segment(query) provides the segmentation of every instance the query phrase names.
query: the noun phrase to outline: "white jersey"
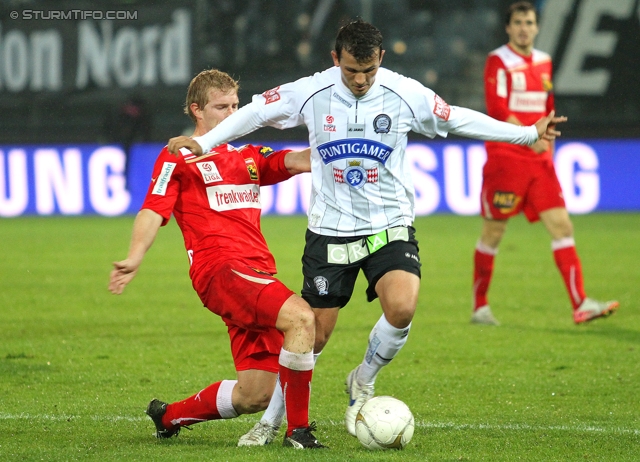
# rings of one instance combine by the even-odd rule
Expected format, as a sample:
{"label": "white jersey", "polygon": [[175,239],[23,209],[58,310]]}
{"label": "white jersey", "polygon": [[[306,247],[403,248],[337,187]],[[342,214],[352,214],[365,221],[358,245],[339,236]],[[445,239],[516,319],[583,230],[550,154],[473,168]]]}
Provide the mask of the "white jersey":
{"label": "white jersey", "polygon": [[530,144],[539,138],[535,127],[521,127],[497,121],[474,111],[449,105],[435,93],[418,82],[384,68],[378,70],[373,84],[363,97],[355,97],[342,81],[340,67],[334,67],[327,70],[254,96],[252,102],[222,122],[218,127],[202,137],[195,138],[205,149],[248,133],[263,125],[284,129],[304,124],[308,127],[311,151],[312,196],[308,213],[309,229],[314,233],[331,236],[353,236],[374,234],[391,227],[411,225],[414,219],[414,189],[410,166],[406,158],[407,132],[413,131],[432,138],[438,135],[445,137],[449,132],[484,139]]}

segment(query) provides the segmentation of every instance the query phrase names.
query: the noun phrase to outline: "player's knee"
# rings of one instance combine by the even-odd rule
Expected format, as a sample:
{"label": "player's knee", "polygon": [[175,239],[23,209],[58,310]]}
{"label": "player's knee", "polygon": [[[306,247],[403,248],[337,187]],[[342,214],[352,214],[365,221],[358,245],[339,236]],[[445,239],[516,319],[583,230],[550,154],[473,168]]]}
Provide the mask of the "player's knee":
{"label": "player's knee", "polygon": [[384,314],[390,324],[396,328],[401,329],[407,327],[412,321],[415,312],[414,308],[407,306],[400,306]]}
{"label": "player's knee", "polygon": [[304,310],[301,316],[301,322],[304,324],[305,328],[310,328],[314,330],[315,332],[315,317],[313,311],[309,308]]}
{"label": "player's knee", "polygon": [[285,303],[278,314],[278,318],[276,322],[276,327],[283,332],[296,331],[304,330],[311,333],[315,333],[315,316],[309,305],[304,300],[293,297]]}
{"label": "player's knee", "polygon": [[302,329],[308,331],[315,331],[315,317],[313,312],[309,306],[305,303],[296,306],[295,310],[292,311],[291,316],[292,321],[294,325],[297,329]]}
{"label": "player's knee", "polygon": [[271,398],[271,394],[268,390],[260,389],[258,390],[246,391],[245,393],[241,393],[239,397],[240,398],[238,403],[233,403],[236,405],[238,413],[243,414],[250,414],[262,411],[267,408]]}
{"label": "player's knee", "polygon": [[315,340],[314,345],[314,353],[320,353],[326,345],[328,341],[329,337],[325,332],[316,330]]}

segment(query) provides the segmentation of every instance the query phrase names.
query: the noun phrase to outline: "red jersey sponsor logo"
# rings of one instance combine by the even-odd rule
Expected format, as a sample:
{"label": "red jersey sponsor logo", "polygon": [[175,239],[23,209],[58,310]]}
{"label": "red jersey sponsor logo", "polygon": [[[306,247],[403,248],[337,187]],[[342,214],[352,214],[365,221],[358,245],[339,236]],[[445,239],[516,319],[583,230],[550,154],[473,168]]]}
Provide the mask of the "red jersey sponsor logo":
{"label": "red jersey sponsor logo", "polygon": [[527,79],[524,72],[517,71],[519,72],[512,72],[511,76],[512,80],[511,91],[527,91]]}
{"label": "red jersey sponsor logo", "polygon": [[540,91],[514,92],[511,93],[509,100],[509,110],[516,112],[521,112],[546,113],[546,104],[548,97],[548,92]]}
{"label": "red jersey sponsor logo", "polygon": [[246,167],[249,174],[251,180],[257,181],[258,179],[258,169],[256,164],[253,158],[246,158],[245,161]]}
{"label": "red jersey sponsor logo", "polygon": [[444,121],[448,121],[450,115],[451,109],[449,105],[445,101],[445,100],[440,97],[436,94],[434,97],[434,106],[433,113],[438,117],[444,120]]}
{"label": "red jersey sponsor logo", "polygon": [[498,209],[503,213],[508,213],[514,210],[518,206],[522,199],[521,197],[512,192],[496,191],[493,196],[492,202],[494,206]]}
{"label": "red jersey sponsor logo", "polygon": [[211,161],[207,162],[200,162],[196,164],[202,175],[205,184],[209,184],[214,182],[218,182],[223,180],[214,162]]}
{"label": "red jersey sponsor logo", "polygon": [[281,87],[279,86],[272,89],[264,92],[262,95],[265,99],[265,105],[268,104],[278,101],[281,98],[277,90]]}
{"label": "red jersey sponsor logo", "polygon": [[228,211],[237,209],[252,208],[260,209],[260,190],[258,184],[248,184],[244,185],[223,185],[207,187],[207,195],[211,209],[218,211]]}

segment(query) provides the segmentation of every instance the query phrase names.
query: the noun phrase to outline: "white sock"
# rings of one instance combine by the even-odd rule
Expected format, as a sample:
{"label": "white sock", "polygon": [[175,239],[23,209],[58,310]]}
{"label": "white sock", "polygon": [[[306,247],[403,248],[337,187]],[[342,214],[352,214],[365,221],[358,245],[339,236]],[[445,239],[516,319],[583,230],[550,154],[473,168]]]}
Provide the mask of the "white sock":
{"label": "white sock", "polygon": [[[261,422],[267,423],[277,428],[281,427],[285,414],[285,410],[284,399],[280,380],[278,376],[273,394],[269,404],[262,417]],[[320,353],[314,353],[313,355],[314,365],[320,355]]]}
{"label": "white sock", "polygon": [[364,358],[357,372],[356,380],[361,384],[373,384],[379,371],[393,359],[399,352],[406,342],[411,325],[401,329],[396,328],[389,323],[383,314],[373,328],[370,334],[368,347]]}
{"label": "white sock", "polygon": [[237,380],[223,380],[218,390],[216,398],[216,405],[219,413],[222,419],[229,419],[238,417],[238,413],[233,406],[232,401],[232,393],[234,388],[237,383]]}
{"label": "white sock", "polygon": [[284,401],[280,379],[278,374],[273,395],[267,408],[262,416],[261,421],[269,424],[277,428],[279,428],[282,423],[285,413]]}

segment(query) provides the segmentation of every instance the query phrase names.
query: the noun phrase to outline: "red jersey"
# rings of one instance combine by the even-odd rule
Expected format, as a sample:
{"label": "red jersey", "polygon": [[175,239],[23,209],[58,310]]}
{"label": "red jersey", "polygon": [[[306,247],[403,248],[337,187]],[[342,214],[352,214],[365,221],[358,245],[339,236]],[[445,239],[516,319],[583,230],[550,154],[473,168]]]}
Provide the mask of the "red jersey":
{"label": "red jersey", "polygon": [[[554,109],[554,97],[552,91],[552,63],[551,58],[547,53],[534,49],[529,57],[518,54],[507,44],[489,53],[486,63],[484,76],[486,105],[488,115],[502,121],[506,121],[509,116],[513,115],[524,125],[531,125]],[[551,151],[541,154],[536,154],[530,147],[498,142],[485,142],[488,156],[495,153],[506,154],[516,154],[539,158],[541,156],[550,157]]]}
{"label": "red jersey", "polygon": [[151,184],[142,207],[156,212],[164,218],[162,225],[166,225],[172,213],[181,229],[190,261],[190,276],[194,284],[205,269],[231,258],[244,262],[251,267],[274,275],[276,271],[274,258],[268,248],[260,228],[261,203],[260,198],[260,186],[274,184],[292,177],[284,165],[284,158],[288,150],[275,152],[270,148],[247,145],[236,149],[230,145],[222,145],[197,158],[189,151],[177,157],[170,154],[165,146],[154,164]]}

